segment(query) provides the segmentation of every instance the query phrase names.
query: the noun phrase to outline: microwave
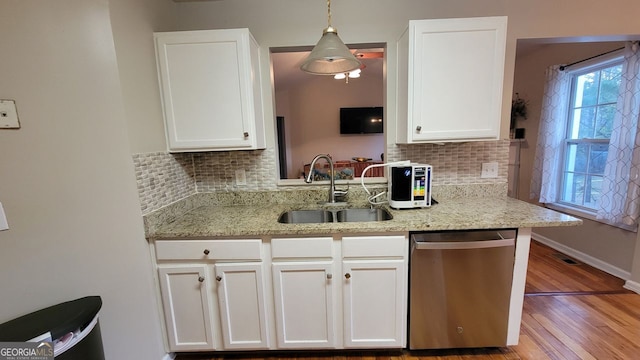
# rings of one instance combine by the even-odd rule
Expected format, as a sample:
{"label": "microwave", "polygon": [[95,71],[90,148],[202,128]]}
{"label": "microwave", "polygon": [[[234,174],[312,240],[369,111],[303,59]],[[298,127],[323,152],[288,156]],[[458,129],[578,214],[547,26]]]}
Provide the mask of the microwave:
{"label": "microwave", "polygon": [[432,166],[424,164],[410,164],[412,165],[391,166],[388,187],[389,206],[395,209],[422,208],[431,206],[432,176]]}

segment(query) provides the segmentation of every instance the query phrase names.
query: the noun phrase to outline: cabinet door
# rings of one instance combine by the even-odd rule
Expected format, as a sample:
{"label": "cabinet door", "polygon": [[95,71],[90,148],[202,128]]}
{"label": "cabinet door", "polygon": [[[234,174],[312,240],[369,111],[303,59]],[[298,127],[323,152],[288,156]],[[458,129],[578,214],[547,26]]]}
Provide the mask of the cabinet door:
{"label": "cabinet door", "polygon": [[[492,140],[499,139],[500,131],[506,40],[506,17],[472,18],[421,20],[411,20],[408,32],[408,72],[405,76],[408,88],[407,101],[407,124],[406,129],[408,142],[434,141]],[[400,83],[405,86],[404,80]]]}
{"label": "cabinet door", "polygon": [[158,67],[169,150],[174,151],[246,149],[257,148],[259,134],[256,133],[256,121],[263,123],[261,102],[254,98],[261,95],[253,87],[260,79],[251,57],[252,52],[257,56],[257,45],[246,28],[222,30],[193,31],[160,33],[155,34]]}
{"label": "cabinet door", "polygon": [[335,308],[333,296],[332,262],[306,262],[286,263],[272,263],[277,335],[278,348],[335,348],[334,325]]}
{"label": "cabinet door", "polygon": [[218,297],[224,345],[224,349],[266,349],[268,345],[268,336],[266,318],[266,312],[262,263],[247,263],[243,264],[229,263],[215,264],[215,270],[218,289]]}
{"label": "cabinet door", "polygon": [[194,266],[163,266],[158,269],[163,306],[170,350],[175,351],[210,350],[214,350],[213,330],[211,320],[209,293],[210,289],[205,265],[196,265]]}
{"label": "cabinet door", "polygon": [[345,336],[344,343],[346,348],[364,348],[405,347],[406,311],[406,269],[404,260],[365,260],[361,261],[343,261],[343,268],[344,332]]}

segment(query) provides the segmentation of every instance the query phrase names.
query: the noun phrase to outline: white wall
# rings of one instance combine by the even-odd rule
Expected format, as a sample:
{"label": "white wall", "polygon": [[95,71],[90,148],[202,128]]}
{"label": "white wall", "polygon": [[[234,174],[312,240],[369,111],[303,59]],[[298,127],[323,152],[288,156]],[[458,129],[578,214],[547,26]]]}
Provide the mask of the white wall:
{"label": "white wall", "polygon": [[18,130],[0,130],[0,199],[7,213],[10,230],[0,232],[0,285],[1,291],[0,322],[61,302],[88,295],[102,296],[101,327],[107,359],[160,359],[164,354],[149,251],[144,236],[132,162],[126,130],[125,116],[107,0],[64,0],[56,1],[22,0],[0,2],[0,48],[5,50],[0,58],[0,98],[16,100],[22,128]]}
{"label": "white wall", "polygon": [[173,30],[175,20],[173,14],[176,4],[169,0],[109,0],[112,25],[124,103],[127,120],[127,129],[131,139],[130,144],[132,153],[144,153],[166,150],[166,143],[160,95],[156,68],[155,51],[153,40],[153,32]]}

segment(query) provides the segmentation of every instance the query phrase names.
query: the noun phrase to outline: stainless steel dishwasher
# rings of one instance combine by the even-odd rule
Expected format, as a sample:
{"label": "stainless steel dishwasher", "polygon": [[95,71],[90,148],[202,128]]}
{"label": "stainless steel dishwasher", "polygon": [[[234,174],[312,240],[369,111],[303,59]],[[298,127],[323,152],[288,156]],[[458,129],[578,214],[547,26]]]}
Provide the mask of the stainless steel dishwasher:
{"label": "stainless steel dishwasher", "polygon": [[465,348],[472,347],[497,347],[506,346],[508,325],[509,309],[514,263],[516,230],[480,230],[476,231],[458,231],[415,233],[411,234],[409,317],[409,349]]}

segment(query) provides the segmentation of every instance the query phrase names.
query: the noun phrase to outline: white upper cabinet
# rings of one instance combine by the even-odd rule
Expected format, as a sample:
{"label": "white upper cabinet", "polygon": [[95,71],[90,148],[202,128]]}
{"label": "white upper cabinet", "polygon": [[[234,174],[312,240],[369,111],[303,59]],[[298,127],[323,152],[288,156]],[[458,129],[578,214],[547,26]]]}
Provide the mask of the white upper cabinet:
{"label": "white upper cabinet", "polygon": [[221,30],[192,31],[155,33],[156,54],[168,147],[170,152],[265,149],[264,121],[259,68],[259,46],[247,29],[227,29]]}
{"label": "white upper cabinet", "polygon": [[451,19],[411,20],[408,28],[398,42],[398,80],[397,143],[446,142],[499,139],[500,130],[506,39],[507,17],[480,17]]}

